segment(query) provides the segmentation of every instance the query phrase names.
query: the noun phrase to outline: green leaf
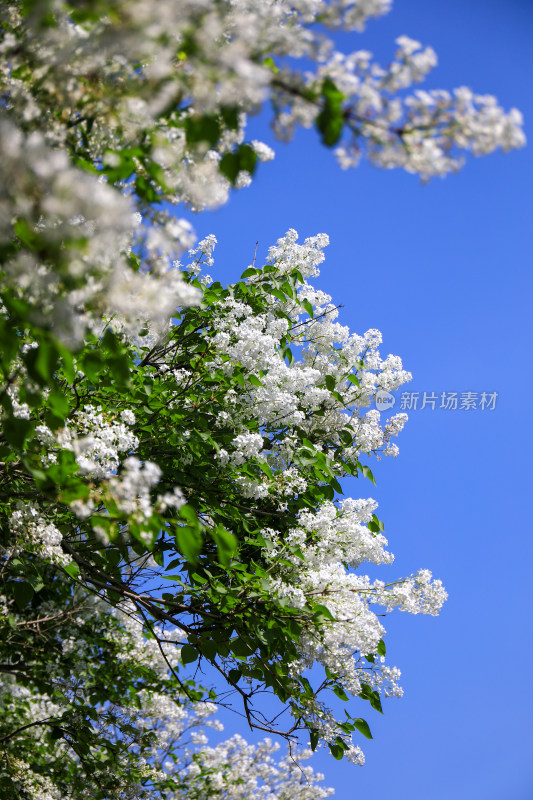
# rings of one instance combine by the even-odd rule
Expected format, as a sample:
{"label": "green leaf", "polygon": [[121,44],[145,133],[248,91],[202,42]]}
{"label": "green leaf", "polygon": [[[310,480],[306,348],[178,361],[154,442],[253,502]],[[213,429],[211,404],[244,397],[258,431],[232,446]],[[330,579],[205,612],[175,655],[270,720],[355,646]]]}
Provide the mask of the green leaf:
{"label": "green leaf", "polygon": [[203,657],[209,660],[213,661],[216,657],[218,653],[217,643],[213,639],[203,636],[199,643],[199,648]]}
{"label": "green leaf", "polygon": [[328,743],[329,748],[331,753],[336,760],[340,760],[343,758],[345,750],[342,746],[336,743]]}
{"label": "green leaf", "polygon": [[311,749],[314,753],[318,744],[319,739],[319,735],[318,730],[313,728],[309,731],[310,737],[310,745]]}
{"label": "green leaf", "polygon": [[265,474],[272,480],[273,476],[272,470],[270,466],[266,461],[257,459],[259,460],[257,460],[258,465]]}
{"label": "green leaf", "polygon": [[285,358],[287,358],[289,366],[292,366],[293,362],[295,361],[294,356],[290,348],[286,346],[283,350],[283,354]]}
{"label": "green leaf", "polygon": [[97,381],[98,377],[104,366],[102,357],[98,352],[91,350],[83,355],[79,363],[80,368],[87,377],[93,382]]}
{"label": "green leaf", "polygon": [[383,639],[380,639],[378,643],[377,649],[377,653],[381,656],[385,656],[386,654],[386,647],[385,643]]}
{"label": "green leaf", "polygon": [[18,449],[22,449],[26,440],[32,432],[35,424],[30,420],[12,417],[3,421],[3,434],[6,441]]}
{"label": "green leaf", "polygon": [[254,648],[247,643],[246,641],[239,637],[234,637],[230,642],[230,647],[235,656],[242,658],[248,657],[254,652]]}
{"label": "green leaf", "polygon": [[238,174],[240,170],[240,162],[238,156],[234,153],[226,153],[219,162],[219,171],[234,185]]}
{"label": "green leaf", "polygon": [[203,543],[201,534],[197,527],[184,526],[176,528],[175,539],[178,550],[182,553],[189,563],[196,564],[198,559],[198,556],[202,548]]}
{"label": "green leaf", "polygon": [[199,653],[195,648],[188,644],[184,644],[181,649],[181,660],[184,665],[197,661],[199,657]]}
{"label": "green leaf", "polygon": [[330,78],[325,78],[322,88],[322,100],[323,98],[322,110],[318,115],[316,119],[316,124],[317,128],[321,134],[322,142],[327,146],[334,146],[339,140],[341,136],[344,123],[344,117],[343,106],[344,96]]}
{"label": "green leaf", "polygon": [[317,603],[313,605],[313,611],[314,615],[317,615],[323,619],[328,619],[326,620],[334,621],[335,619],[330,610],[325,606],[321,604]]}
{"label": "green leaf", "polygon": [[48,398],[48,403],[49,407],[57,417],[65,419],[69,411],[69,404],[63,392],[58,389],[53,389]]}
{"label": "green leaf", "polygon": [[40,591],[45,585],[43,580],[39,574],[35,573],[28,573],[26,576],[27,581],[31,586],[35,593]]}
{"label": "green leaf", "polygon": [[116,592],[109,588],[107,588],[106,591],[107,597],[109,601],[113,606],[117,606],[120,601],[122,597],[120,593]]}
{"label": "green leaf", "polygon": [[305,309],[311,318],[314,318],[314,310],[309,300],[305,299],[301,300],[301,304]]}
{"label": "green leaf", "polygon": [[30,249],[37,249],[39,241],[39,237],[26,220],[20,219],[14,223],[14,231],[17,238]]}
{"label": "green leaf", "polygon": [[[142,150],[136,147],[137,153],[133,149],[127,150],[109,150],[105,151],[103,160],[104,164],[103,172],[106,174],[110,183],[114,183],[129,178],[135,171],[135,163],[132,156],[134,155],[138,156],[143,154]],[[111,166],[105,159],[108,154],[112,157],[113,165],[117,160],[119,164]]]}
{"label": "green leaf", "polygon": [[160,199],[159,194],[150,181],[143,176],[137,176],[135,179],[135,192],[141,199],[148,203],[157,203]]}
{"label": "green leaf", "polygon": [[218,524],[211,532],[213,540],[214,540],[217,546],[217,550],[220,561],[224,566],[228,566],[237,549],[237,541],[234,535],[225,529],[222,525]]}
{"label": "green leaf", "polygon": [[281,290],[289,297],[294,300],[296,299],[296,293],[294,289],[288,282],[289,281],[284,281],[281,286]]}
{"label": "green leaf", "polygon": [[249,277],[254,276],[261,273],[261,270],[256,268],[250,267],[244,271],[240,277],[243,280]]}
{"label": "green leaf", "polygon": [[179,513],[180,517],[187,522],[189,526],[194,527],[198,527],[199,525],[198,519],[196,513],[191,505],[187,504],[181,506]]}
{"label": "green leaf", "polygon": [[121,552],[117,549],[107,549],[105,553],[106,560],[108,565],[111,570],[114,570],[118,565],[121,559]]}
{"label": "green leaf", "polygon": [[228,674],[228,678],[231,683],[236,684],[242,676],[241,670],[237,669],[231,669]]}
{"label": "green leaf", "polygon": [[376,710],[381,713],[383,714],[383,711],[380,696],[378,692],[374,692],[372,696],[372,697],[369,698],[371,706]]}
{"label": "green leaf", "polygon": [[353,444],[353,434],[352,434],[347,430],[341,430],[338,434],[343,444],[349,447]]}
{"label": "green leaf", "polygon": [[120,353],[121,349],[119,341],[114,333],[108,328],[106,330],[102,340],[102,344],[105,349],[109,351],[110,354],[116,355]]}
{"label": "green leaf", "polygon": [[222,133],[220,124],[217,118],[211,114],[198,117],[188,117],[185,121],[184,126],[187,142],[192,143],[205,142],[212,147],[218,142]]}
{"label": "green leaf", "polygon": [[357,730],[365,736],[366,738],[371,739],[373,738],[369,727],[367,722],[363,719],[359,718],[352,718],[352,721]]}
{"label": "green leaf", "polygon": [[325,380],[326,386],[329,391],[332,391],[336,389],[336,382],[333,376],[329,375],[325,375]]}
{"label": "green leaf", "polygon": [[263,59],[263,65],[267,67],[275,74],[279,73],[279,69],[272,58],[272,57],[269,56]]}
{"label": "green leaf", "polygon": [[34,594],[34,590],[30,584],[26,582],[16,582],[13,589],[13,592],[17,606],[21,611],[32,601]]}
{"label": "green leaf", "polygon": [[368,478],[375,486],[376,484],[373,474],[371,470],[368,466],[363,465],[361,468],[361,471],[364,477]]}
{"label": "green leaf", "polygon": [[330,481],[330,484],[335,491],[339,494],[343,494],[343,491],[341,486],[337,479],[333,477]]}
{"label": "green leaf", "polygon": [[240,162],[240,170],[244,170],[252,174],[254,173],[258,160],[257,152],[248,144],[241,144],[238,151]]}
{"label": "green leaf", "polygon": [[47,470],[47,477],[60,486],[64,484],[66,490],[74,488],[77,484],[79,479],[72,480],[78,471],[78,465],[76,461],[75,454],[69,450],[62,450],[57,453],[57,459],[56,463],[51,465]]}
{"label": "green leaf", "polygon": [[269,293],[278,299],[282,302],[286,302],[287,298],[285,293],[283,291],[276,289],[271,289]]}
{"label": "green leaf", "polygon": [[23,357],[29,374],[36,382],[43,386],[48,384],[52,378],[58,362],[59,354],[55,345],[50,340],[41,339],[37,348],[30,348]]}
{"label": "green leaf", "polygon": [[372,514],[372,520],[377,524],[378,528],[381,532],[385,532],[385,527],[383,522],[378,518],[376,514]]}
{"label": "green leaf", "polygon": [[75,578],[79,576],[80,571],[78,565],[75,561],[72,561],[65,565],[64,564],[64,569],[70,577]]}
{"label": "green leaf", "polygon": [[235,106],[223,106],[220,111],[221,116],[224,123],[230,130],[237,130],[239,127],[239,119],[240,111],[239,107]]}
{"label": "green leaf", "polygon": [[381,713],[383,713],[380,696],[378,692],[372,689],[370,685],[363,683],[361,685],[361,690],[359,696],[364,699],[368,700],[373,708]]}
{"label": "green leaf", "polygon": [[239,173],[244,170],[252,174],[255,172],[258,156],[250,145],[244,144],[238,147],[234,152],[226,153],[221,159],[219,163],[219,170],[234,186]]}
{"label": "green leaf", "polygon": [[6,370],[9,364],[16,354],[21,343],[19,337],[19,333],[9,319],[0,319],[0,339],[2,350],[3,369]]}
{"label": "green leaf", "polygon": [[110,357],[108,361],[111,372],[115,381],[122,389],[129,385],[130,377],[130,371],[129,358],[124,354],[120,354],[113,357]]}
{"label": "green leaf", "polygon": [[59,498],[63,503],[69,504],[75,500],[88,498],[91,489],[81,480],[73,478],[65,481],[61,487]]}
{"label": "green leaf", "polygon": [[344,701],[348,701],[349,700],[348,696],[342,686],[341,686],[337,684],[332,687],[333,691],[337,697]]}

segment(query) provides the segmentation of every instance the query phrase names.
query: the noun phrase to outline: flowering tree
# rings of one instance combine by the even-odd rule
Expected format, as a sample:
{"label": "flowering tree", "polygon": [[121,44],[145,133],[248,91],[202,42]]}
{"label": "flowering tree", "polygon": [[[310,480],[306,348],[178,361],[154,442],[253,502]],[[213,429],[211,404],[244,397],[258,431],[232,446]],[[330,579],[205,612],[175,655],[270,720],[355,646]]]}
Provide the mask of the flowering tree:
{"label": "flowering tree", "polygon": [[[361,697],[381,712],[381,697],[401,694],[398,669],[388,666],[379,609],[437,614],[447,594],[426,569],[387,585],[355,571],[364,562],[392,562],[374,500],[343,498],[342,477],[373,481],[369,457],[398,454],[393,441],[407,419],[400,413],[383,422],[370,405],[378,390],[395,390],[410,378],[398,356],[381,357],[378,330],[359,336],[337,322],[338,309],[327,294],[312,287],[328,238],[320,234],[301,243],[292,229],[230,287],[210,279],[214,236],[194,245],[193,230],[169,206],[184,204],[197,211],[225,202],[231,187],[246,187],[258,163],[274,155],[259,141],[245,142],[247,115],[269,99],[277,135],[288,137],[296,125],[314,126],[345,168],[365,155],[379,166],[404,168],[425,178],[459,169],[462,150],[480,154],[523,145],[520,113],[504,113],[493,99],[466,90],[405,93],[437,63],[434,52],[403,36],[391,65],[382,69],[366,51],[340,55],[326,29],[357,29],[389,9],[389,0],[262,0],[152,0],[2,2],[0,217],[1,465],[0,732],[2,797],[107,798],[255,797],[317,799],[328,795],[308,768],[302,769],[289,756],[275,765],[269,739],[254,749],[237,736],[210,749],[204,735],[215,702],[240,708],[250,726],[291,740],[305,730],[312,749],[324,743],[335,757],[364,763],[358,737],[372,735],[366,721],[347,712],[339,719],[328,698]],[[217,677],[218,693],[198,681],[206,664]],[[270,715],[256,698],[265,691],[279,702]]]}

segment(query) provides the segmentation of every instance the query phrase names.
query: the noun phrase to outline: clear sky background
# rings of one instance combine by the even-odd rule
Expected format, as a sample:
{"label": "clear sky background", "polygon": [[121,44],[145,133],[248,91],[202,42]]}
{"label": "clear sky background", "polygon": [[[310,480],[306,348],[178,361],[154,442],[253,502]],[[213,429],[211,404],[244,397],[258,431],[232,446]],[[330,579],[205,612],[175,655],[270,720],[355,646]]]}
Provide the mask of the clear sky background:
{"label": "clear sky background", "polygon": [[[533,800],[532,606],[533,538],[531,506],[532,413],[533,405],[531,330],[533,167],[532,148],[470,160],[462,172],[423,186],[417,177],[364,165],[343,173],[313,132],[300,132],[291,144],[274,143],[264,116],[253,120],[250,134],[275,146],[276,161],[261,166],[252,187],[235,193],[225,208],[192,219],[199,236],[212,232],[219,240],[212,277],[224,281],[235,280],[250,263],[258,240],[258,258],[291,226],[303,237],[326,231],[331,239],[318,284],[344,306],[339,320],[360,334],[373,326],[384,332],[383,354],[398,353],[415,378],[404,390],[423,392],[499,392],[495,410],[413,410],[399,441],[400,457],[372,463],[378,487],[364,481],[345,482],[346,495],[375,497],[396,562],[392,567],[379,568],[380,577],[402,576],[426,567],[443,580],[450,598],[438,618],[392,613],[385,619],[388,660],[402,669],[405,698],[385,701],[383,717],[360,701],[354,705],[372,726],[374,741],[361,740],[368,761],[363,768],[337,762],[324,752],[313,760],[341,800],[363,797],[432,800]],[[505,108],[521,108],[532,142],[533,1],[522,0],[396,0],[392,13],[371,23],[365,33],[337,37],[345,49],[370,49],[386,64],[394,50],[394,39],[404,33],[436,48],[440,63],[423,86],[449,89],[466,84],[478,92],[495,94]],[[253,740],[238,721],[225,716],[227,734],[236,728]]]}

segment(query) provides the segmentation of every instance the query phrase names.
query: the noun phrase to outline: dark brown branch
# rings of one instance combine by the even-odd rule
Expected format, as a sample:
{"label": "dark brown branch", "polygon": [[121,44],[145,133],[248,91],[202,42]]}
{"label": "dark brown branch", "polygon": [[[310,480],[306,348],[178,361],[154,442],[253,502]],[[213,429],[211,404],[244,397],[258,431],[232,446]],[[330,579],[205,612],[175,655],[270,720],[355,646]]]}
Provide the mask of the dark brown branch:
{"label": "dark brown branch", "polygon": [[52,717],[48,717],[48,718],[30,723],[27,724],[17,729],[16,730],[0,739],[0,746],[6,742],[15,737],[24,731],[32,727],[45,725],[49,724],[53,724],[60,721]]}

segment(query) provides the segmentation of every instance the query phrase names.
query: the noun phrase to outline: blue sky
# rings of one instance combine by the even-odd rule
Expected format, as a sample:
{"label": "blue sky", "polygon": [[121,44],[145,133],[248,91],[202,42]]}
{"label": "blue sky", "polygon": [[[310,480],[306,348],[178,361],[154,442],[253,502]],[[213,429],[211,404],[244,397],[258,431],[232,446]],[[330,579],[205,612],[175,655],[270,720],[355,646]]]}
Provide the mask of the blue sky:
{"label": "blue sky", "polygon": [[[319,754],[314,761],[341,800],[364,797],[433,800],[527,800],[533,798],[531,636],[533,540],[529,487],[532,444],[531,313],[533,161],[530,149],[471,160],[460,174],[422,186],[415,176],[378,170],[367,164],[343,173],[312,132],[300,132],[290,145],[275,143],[276,161],[262,166],[251,188],[235,193],[227,207],[192,219],[200,236],[213,232],[219,240],[212,276],[224,281],[234,280],[252,260],[256,240],[259,258],[291,226],[303,237],[326,231],[331,239],[319,285],[344,305],[340,320],[359,333],[376,326],[384,335],[383,353],[399,354],[415,379],[404,389],[415,392],[498,392],[495,410],[414,410],[399,440],[400,458],[372,464],[378,487],[365,482],[346,484],[346,494],[376,497],[396,563],[380,573],[403,576],[425,566],[444,581],[450,597],[439,618],[391,614],[386,618],[388,659],[402,669],[405,697],[385,702],[383,717],[361,705],[360,712],[371,724],[375,740],[362,742],[368,763],[360,769]],[[394,39],[404,33],[436,48],[440,63],[424,86],[449,89],[462,84],[497,96],[505,108],[520,107],[528,124],[533,118],[531,83],[533,76],[533,3],[526,0],[397,0],[390,15],[371,24],[365,34],[341,35],[338,43],[348,49],[369,49],[386,62],[394,50]],[[265,115],[252,121],[251,136],[273,143]],[[227,733],[234,726],[251,739],[237,721],[226,717]]]}

